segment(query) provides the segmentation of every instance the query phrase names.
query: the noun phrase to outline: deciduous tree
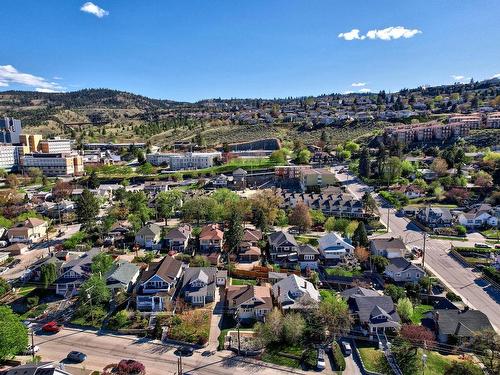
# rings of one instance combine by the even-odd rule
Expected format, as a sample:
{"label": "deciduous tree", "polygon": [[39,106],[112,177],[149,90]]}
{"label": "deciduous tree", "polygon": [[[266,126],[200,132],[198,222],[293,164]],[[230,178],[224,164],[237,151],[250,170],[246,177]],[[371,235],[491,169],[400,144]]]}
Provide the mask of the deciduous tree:
{"label": "deciduous tree", "polygon": [[4,306],[0,306],[0,360],[8,359],[19,353],[23,350],[25,350],[28,344],[28,338],[27,329],[22,323],[17,315],[13,313],[10,307]]}

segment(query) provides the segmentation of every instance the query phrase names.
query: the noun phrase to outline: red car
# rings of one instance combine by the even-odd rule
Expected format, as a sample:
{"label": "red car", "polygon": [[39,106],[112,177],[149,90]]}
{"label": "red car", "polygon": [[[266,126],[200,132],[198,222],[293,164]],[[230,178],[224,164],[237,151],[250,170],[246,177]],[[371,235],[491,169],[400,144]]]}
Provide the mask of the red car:
{"label": "red car", "polygon": [[59,332],[62,328],[62,325],[59,324],[55,321],[51,321],[42,326],[42,331],[49,333],[55,333]]}

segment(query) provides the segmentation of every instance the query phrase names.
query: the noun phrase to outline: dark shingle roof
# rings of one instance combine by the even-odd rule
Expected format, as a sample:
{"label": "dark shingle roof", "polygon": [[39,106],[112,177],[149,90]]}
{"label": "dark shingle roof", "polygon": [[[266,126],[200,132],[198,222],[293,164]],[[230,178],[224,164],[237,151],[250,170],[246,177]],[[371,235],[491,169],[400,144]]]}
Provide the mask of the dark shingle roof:
{"label": "dark shingle roof", "polygon": [[157,262],[151,262],[147,270],[142,274],[141,279],[141,283],[145,282],[155,275],[157,275],[167,282],[173,282],[179,271],[182,267],[182,262],[175,259],[170,256],[165,256],[161,261]]}
{"label": "dark shingle roof", "polygon": [[376,315],[373,315],[374,311],[383,310],[384,314],[390,316],[392,321],[398,322],[400,321],[399,314],[395,311],[395,307],[391,297],[387,296],[357,296],[352,299],[350,304],[353,309],[358,315],[361,322],[368,322]]}
{"label": "dark shingle roof", "polygon": [[270,234],[269,237],[269,241],[272,246],[281,246],[279,245],[285,242],[289,242],[295,246],[297,246],[297,243],[294,237],[294,236],[287,232],[279,231],[280,232],[275,232]]}
{"label": "dark shingle roof", "polygon": [[470,337],[476,332],[483,330],[494,330],[487,316],[482,312],[478,310],[469,310],[465,311],[457,310],[435,310],[434,315],[438,325],[440,334],[452,335]]}

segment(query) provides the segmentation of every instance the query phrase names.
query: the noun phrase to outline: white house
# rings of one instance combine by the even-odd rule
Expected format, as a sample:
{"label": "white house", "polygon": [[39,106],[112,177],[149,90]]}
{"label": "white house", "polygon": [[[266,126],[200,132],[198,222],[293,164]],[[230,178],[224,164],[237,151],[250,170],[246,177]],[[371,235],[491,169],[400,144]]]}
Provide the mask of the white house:
{"label": "white house", "polygon": [[331,232],[326,234],[319,239],[319,247],[320,255],[322,259],[325,263],[335,263],[344,258],[348,254],[352,253],[354,251],[354,247],[343,239],[339,234],[334,232]]}
{"label": "white house", "polygon": [[495,214],[495,210],[490,205],[486,204],[480,204],[475,206],[470,210],[466,212],[461,212],[457,214],[457,219],[460,224],[468,228],[491,227],[496,227],[498,224],[498,218]]}

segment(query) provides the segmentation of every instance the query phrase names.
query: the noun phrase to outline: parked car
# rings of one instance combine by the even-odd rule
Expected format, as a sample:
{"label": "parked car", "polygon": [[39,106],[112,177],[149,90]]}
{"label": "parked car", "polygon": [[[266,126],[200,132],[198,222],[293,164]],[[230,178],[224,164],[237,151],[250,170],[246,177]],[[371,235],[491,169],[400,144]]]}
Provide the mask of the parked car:
{"label": "parked car", "polygon": [[325,350],[321,348],[319,349],[318,350],[317,358],[317,362],[316,366],[317,370],[323,370],[326,368],[325,357]]}
{"label": "parked car", "polygon": [[475,243],[474,246],[478,248],[491,248],[491,246],[487,244],[483,243]]}
{"label": "parked car", "polygon": [[23,352],[22,354],[25,355],[33,355],[39,351],[39,348],[36,344],[35,346],[29,345]]}
{"label": "parked car", "polygon": [[345,355],[346,356],[350,356],[352,354],[352,350],[350,344],[348,342],[344,341],[342,343],[342,348]]}
{"label": "parked car", "polygon": [[51,321],[42,326],[42,331],[48,333],[55,333],[59,332],[62,328],[62,325],[59,324],[55,321]]}
{"label": "parked car", "polygon": [[81,363],[81,362],[85,361],[87,357],[84,353],[76,351],[72,351],[68,353],[67,358],[69,360],[73,362]]}
{"label": "parked car", "polygon": [[193,355],[194,351],[193,347],[189,346],[181,346],[177,351],[179,355],[184,356],[191,356]]}

